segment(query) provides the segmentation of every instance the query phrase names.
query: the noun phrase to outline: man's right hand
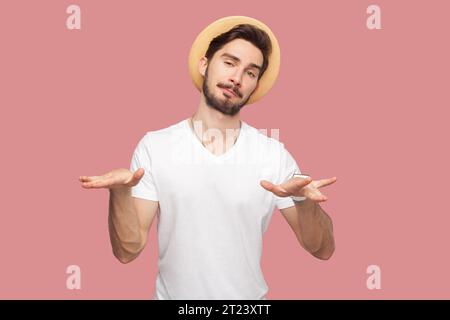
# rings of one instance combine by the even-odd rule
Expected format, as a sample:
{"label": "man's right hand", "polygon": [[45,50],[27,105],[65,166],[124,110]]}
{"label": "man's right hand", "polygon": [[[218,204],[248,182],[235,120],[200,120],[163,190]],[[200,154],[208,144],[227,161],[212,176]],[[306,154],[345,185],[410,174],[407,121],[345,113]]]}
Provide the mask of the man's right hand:
{"label": "man's right hand", "polygon": [[87,189],[96,188],[105,188],[112,189],[126,187],[132,187],[138,184],[141,179],[144,175],[145,171],[143,168],[140,168],[133,173],[129,170],[124,168],[118,168],[120,169],[115,169],[100,176],[80,176],[79,179],[82,187]]}

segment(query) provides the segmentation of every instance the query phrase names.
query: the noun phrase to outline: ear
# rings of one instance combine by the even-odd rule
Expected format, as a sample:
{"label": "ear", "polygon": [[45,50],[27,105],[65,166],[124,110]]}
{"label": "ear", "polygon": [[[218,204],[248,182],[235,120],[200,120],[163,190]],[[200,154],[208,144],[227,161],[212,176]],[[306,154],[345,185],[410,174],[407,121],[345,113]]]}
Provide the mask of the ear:
{"label": "ear", "polygon": [[199,61],[198,68],[198,70],[203,77],[205,76],[206,69],[208,64],[208,59],[206,57],[202,57]]}

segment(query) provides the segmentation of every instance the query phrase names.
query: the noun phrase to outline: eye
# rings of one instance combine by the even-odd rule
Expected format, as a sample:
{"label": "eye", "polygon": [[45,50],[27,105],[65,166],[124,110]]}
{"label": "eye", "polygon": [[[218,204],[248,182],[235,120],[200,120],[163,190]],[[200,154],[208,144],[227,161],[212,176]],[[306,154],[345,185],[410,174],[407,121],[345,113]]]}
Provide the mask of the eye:
{"label": "eye", "polygon": [[248,72],[248,73],[253,79],[255,76],[252,72]]}
{"label": "eye", "polygon": [[227,61],[224,62],[226,65],[233,66],[233,64]]}

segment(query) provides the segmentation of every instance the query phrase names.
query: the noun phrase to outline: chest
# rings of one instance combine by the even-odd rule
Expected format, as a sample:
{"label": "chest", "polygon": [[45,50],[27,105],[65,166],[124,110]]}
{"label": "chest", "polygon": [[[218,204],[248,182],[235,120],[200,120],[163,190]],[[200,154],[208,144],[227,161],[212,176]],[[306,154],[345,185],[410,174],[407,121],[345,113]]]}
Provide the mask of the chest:
{"label": "chest", "polygon": [[160,163],[158,167],[154,172],[156,173],[155,179],[159,194],[165,196],[162,198],[179,204],[184,203],[202,202],[211,206],[220,206],[229,208],[231,210],[249,209],[255,206],[269,206],[272,200],[272,194],[260,185],[260,180],[267,180],[272,181],[275,176],[276,172],[272,170],[270,166],[245,164],[235,164],[231,165],[221,164],[210,164],[178,166],[175,170],[166,164]]}

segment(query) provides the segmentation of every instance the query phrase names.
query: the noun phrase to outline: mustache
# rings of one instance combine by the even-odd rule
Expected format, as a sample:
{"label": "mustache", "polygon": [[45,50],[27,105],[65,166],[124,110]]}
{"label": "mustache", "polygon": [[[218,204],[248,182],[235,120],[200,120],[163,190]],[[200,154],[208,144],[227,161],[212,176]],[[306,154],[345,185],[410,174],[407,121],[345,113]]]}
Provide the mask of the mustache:
{"label": "mustache", "polygon": [[220,83],[217,85],[219,88],[223,88],[228,89],[234,92],[238,97],[242,97],[241,93],[239,91],[235,86]]}

